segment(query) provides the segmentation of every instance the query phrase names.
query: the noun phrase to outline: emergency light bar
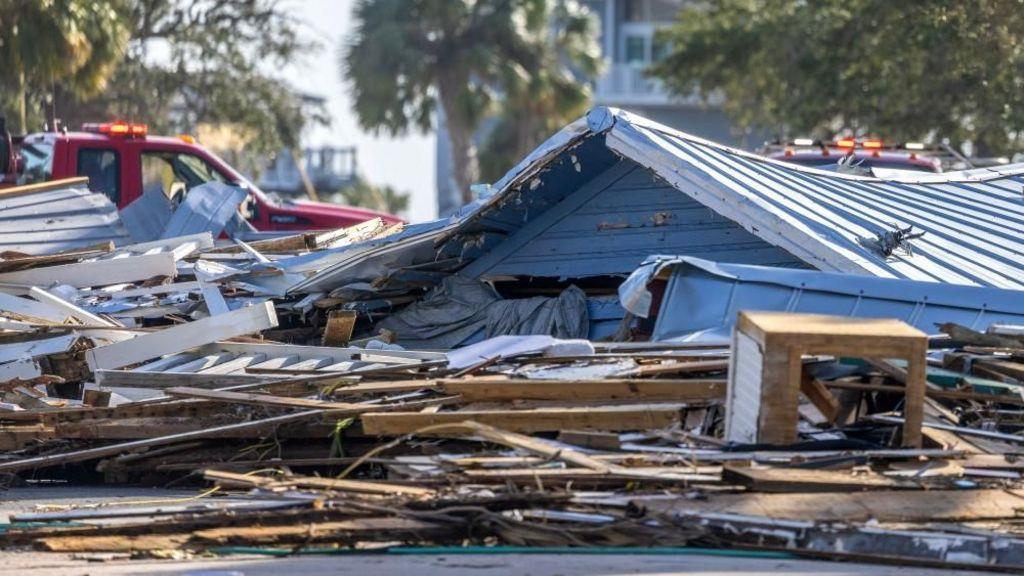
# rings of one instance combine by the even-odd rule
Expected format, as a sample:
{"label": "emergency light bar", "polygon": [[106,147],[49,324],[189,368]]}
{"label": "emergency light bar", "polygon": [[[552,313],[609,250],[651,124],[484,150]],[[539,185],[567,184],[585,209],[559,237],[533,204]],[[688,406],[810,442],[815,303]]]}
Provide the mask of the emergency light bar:
{"label": "emergency light bar", "polygon": [[91,123],[83,124],[82,130],[86,132],[97,133],[113,137],[144,137],[149,133],[147,124],[129,123],[121,121],[107,123]]}

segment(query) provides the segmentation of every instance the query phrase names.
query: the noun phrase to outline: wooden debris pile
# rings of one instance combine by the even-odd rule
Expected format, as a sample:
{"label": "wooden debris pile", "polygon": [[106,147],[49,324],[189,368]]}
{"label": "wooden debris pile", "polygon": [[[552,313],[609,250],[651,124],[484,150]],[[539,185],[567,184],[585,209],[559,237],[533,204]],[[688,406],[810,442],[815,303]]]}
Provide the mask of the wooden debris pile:
{"label": "wooden debris pile", "polygon": [[[453,368],[437,353],[339,348],[288,345],[223,343],[221,352],[200,351],[164,356],[165,366],[179,366],[221,354],[205,362],[265,367],[207,375],[192,371],[125,370],[118,383],[138,386],[147,374],[160,375],[150,398],[110,407],[47,407],[4,413],[1,434],[10,447],[0,466],[13,482],[122,482],[212,486],[199,499],[148,506],[87,508],[19,514],[2,536],[3,545],[57,551],[111,551],[143,555],[159,550],[231,552],[239,547],[293,550],[385,549],[398,545],[636,546],[692,546],[784,551],[806,556],[970,568],[1020,569],[1024,564],[1017,524],[1024,497],[1021,491],[1020,382],[1009,377],[1024,339],[989,346],[992,335],[945,327],[957,341],[937,342],[929,360],[921,447],[901,447],[905,371],[897,362],[805,355],[801,369],[817,391],[800,399],[796,440],[785,445],[729,442],[724,438],[731,352],[730,346],[653,343],[594,344],[593,353],[559,355],[535,351],[481,359],[469,367]],[[965,356],[1002,367],[1000,380],[953,369]],[[318,359],[287,371],[287,356],[298,356],[291,365]]]}
{"label": "wooden debris pile", "polygon": [[681,546],[780,551],[804,556],[975,569],[1024,570],[1024,541],[1018,537],[1024,501],[1024,327],[995,325],[983,334],[957,325],[941,325],[944,337],[930,337],[897,321],[741,312],[732,343],[554,341],[547,336],[503,337],[451,352],[404,350],[390,343],[390,334],[353,340],[357,319],[336,296],[288,293],[305,275],[343,260],[339,247],[396,231],[372,221],[349,229],[227,245],[205,233],[124,246],[103,244],[42,256],[0,253],[0,474],[5,485],[113,483],[195,487],[203,492],[189,499],[132,506],[70,508],[18,514],[0,532],[0,546],[58,551],[103,551],[145,554],[166,550],[229,552],[245,546],[279,551],[375,550],[407,545],[614,546]]}

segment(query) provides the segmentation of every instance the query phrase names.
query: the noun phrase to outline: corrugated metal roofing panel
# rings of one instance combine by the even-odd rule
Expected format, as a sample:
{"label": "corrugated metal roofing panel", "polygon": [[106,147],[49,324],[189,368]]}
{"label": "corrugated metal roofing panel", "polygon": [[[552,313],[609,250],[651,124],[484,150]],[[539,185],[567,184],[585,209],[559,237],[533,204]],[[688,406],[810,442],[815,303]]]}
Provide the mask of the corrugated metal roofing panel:
{"label": "corrugated metal roofing panel", "polygon": [[1024,292],[993,288],[773,267],[718,263],[691,257],[657,256],[649,259],[620,287],[620,298],[626,308],[643,317],[648,315],[651,300],[646,291],[650,279],[668,277],[651,340],[683,339],[720,341],[729,337],[738,312],[744,310],[820,313],[858,317],[898,318],[926,332],[935,332],[936,323],[953,322],[980,330],[995,322],[1024,324]]}
{"label": "corrugated metal roofing panel", "polygon": [[[1019,232],[1024,224],[1024,165],[883,180],[879,178],[840,174],[774,161],[697,138],[625,112],[616,112],[616,121],[605,137],[610,148],[652,169],[683,192],[821,270],[868,273],[880,276],[1024,289],[1024,240]],[[925,235],[911,242],[912,252],[883,256],[874,245],[879,234],[911,226]]]}
{"label": "corrugated metal roofing panel", "polygon": [[72,183],[65,187],[22,194],[18,194],[15,188],[12,196],[0,196],[0,251],[7,250],[35,255],[46,254],[109,241],[121,244],[130,242],[130,238],[120,222],[116,207],[102,194],[93,193],[81,183]]}

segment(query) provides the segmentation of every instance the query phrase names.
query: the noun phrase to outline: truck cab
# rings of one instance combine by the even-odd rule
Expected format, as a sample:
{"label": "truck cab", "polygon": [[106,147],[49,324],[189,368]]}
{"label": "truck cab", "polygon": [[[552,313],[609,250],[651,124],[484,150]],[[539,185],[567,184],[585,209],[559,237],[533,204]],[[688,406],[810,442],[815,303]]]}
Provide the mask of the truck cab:
{"label": "truck cab", "polygon": [[346,227],[377,217],[389,223],[402,222],[397,216],[371,210],[318,202],[281,200],[264,193],[215,154],[197,143],[189,136],[169,137],[148,135],[148,128],[142,124],[116,122],[100,124],[86,124],[77,132],[40,132],[10,141],[11,153],[6,178],[0,182],[0,187],[25,184],[77,176],[87,176],[92,191],[105,194],[121,210],[145,193],[162,193],[173,202],[179,202],[191,188],[207,182],[216,181],[242,186],[251,194],[240,210],[255,228],[262,231],[305,231]]}

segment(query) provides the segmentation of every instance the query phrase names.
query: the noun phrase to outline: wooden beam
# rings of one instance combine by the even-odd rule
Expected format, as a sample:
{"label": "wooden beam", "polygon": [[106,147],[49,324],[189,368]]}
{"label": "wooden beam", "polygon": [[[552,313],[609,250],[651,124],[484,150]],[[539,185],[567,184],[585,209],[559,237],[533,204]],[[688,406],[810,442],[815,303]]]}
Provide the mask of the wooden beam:
{"label": "wooden beam", "polygon": [[473,421],[504,429],[519,432],[557,431],[565,429],[584,429],[613,431],[659,429],[678,421],[684,404],[651,404],[595,407],[553,407],[524,410],[465,410],[452,412],[367,414],[361,417],[364,433],[380,435],[402,435],[411,433],[428,426]]}
{"label": "wooden beam", "polygon": [[620,399],[702,401],[724,399],[726,392],[726,380],[640,380],[636,379],[596,380],[483,380],[467,379],[463,380],[439,380],[440,387],[449,393],[461,395],[466,401],[562,400],[616,400]]}
{"label": "wooden beam", "polygon": [[92,349],[87,352],[87,361],[93,370],[118,368],[168,354],[175,353],[223,339],[255,333],[277,326],[277,319],[272,301],[268,301],[258,305],[242,308],[226,313],[175,326],[155,332],[142,335],[134,339]]}
{"label": "wooden beam", "polygon": [[710,495],[705,500],[645,501],[644,505],[650,513],[698,514],[707,513],[724,513],[810,521],[858,522],[874,521],[883,522],[943,522],[1012,519],[1019,518],[1019,511],[1024,505],[1024,493],[1014,490],[980,489],[968,490],[842,492],[779,494],[754,493]]}
{"label": "wooden beam", "polygon": [[90,460],[119,454],[137,449],[207,438],[214,438],[225,434],[244,430],[271,429],[283,424],[319,417],[324,414],[324,410],[309,410],[274,417],[200,429],[183,433],[160,436],[116,444],[49,455],[19,459],[12,461],[0,462],[0,473],[36,469],[57,465]]}
{"label": "wooden beam", "polygon": [[432,495],[435,491],[425,488],[389,483],[306,476],[294,476],[272,477],[242,474],[218,470],[204,470],[203,475],[205,479],[214,481],[224,486],[254,488],[259,487],[271,489],[298,487],[323,489],[372,494],[390,495],[399,494],[421,496]]}
{"label": "wooden beam", "polygon": [[723,482],[743,485],[757,492],[822,492],[909,489],[923,489],[922,484],[910,480],[893,478],[875,474],[861,474],[855,475],[849,471],[817,470],[793,468],[756,468],[733,466],[724,466],[722,477]]}
{"label": "wooden beam", "polygon": [[271,406],[297,408],[312,408],[346,410],[357,410],[361,408],[366,408],[366,405],[301,398],[288,397],[251,393],[210,390],[188,387],[175,387],[164,390],[165,394],[173,397],[196,398],[227,403],[263,406]]}
{"label": "wooden beam", "polygon": [[156,253],[144,255],[44,267],[4,273],[0,273],[0,283],[42,286],[50,286],[54,284],[65,284],[80,288],[135,282],[158,276],[166,276],[173,277],[176,273],[176,265],[174,253]]}

